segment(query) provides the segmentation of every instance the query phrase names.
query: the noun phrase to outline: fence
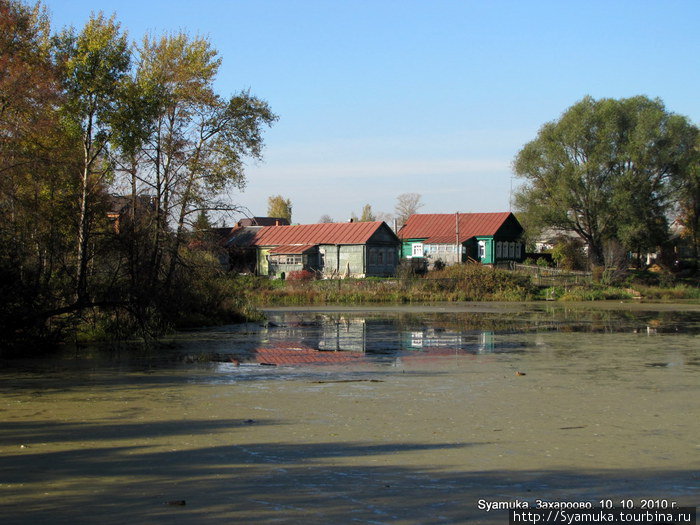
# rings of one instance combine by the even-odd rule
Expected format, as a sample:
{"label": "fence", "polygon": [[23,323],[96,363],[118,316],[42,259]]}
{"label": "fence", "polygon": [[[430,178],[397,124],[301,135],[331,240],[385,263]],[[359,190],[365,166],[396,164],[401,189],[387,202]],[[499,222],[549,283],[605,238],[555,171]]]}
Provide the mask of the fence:
{"label": "fence", "polygon": [[581,284],[588,284],[592,282],[592,272],[568,270],[538,266],[534,265],[514,264],[511,269],[517,272],[526,274],[531,276],[533,284],[541,286],[567,286]]}

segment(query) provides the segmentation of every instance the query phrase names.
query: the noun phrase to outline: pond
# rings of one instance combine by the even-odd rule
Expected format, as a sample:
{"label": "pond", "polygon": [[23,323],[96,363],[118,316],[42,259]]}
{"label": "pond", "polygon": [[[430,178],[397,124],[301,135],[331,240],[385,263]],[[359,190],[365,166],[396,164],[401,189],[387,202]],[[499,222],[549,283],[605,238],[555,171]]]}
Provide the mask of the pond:
{"label": "pond", "polygon": [[410,307],[269,309],[267,323],[229,326],[177,334],[155,349],[136,346],[72,348],[49,358],[14,360],[1,362],[0,492],[3,523],[86,523],[167,522],[188,523],[507,523],[507,510],[485,510],[485,502],[579,501],[665,499],[686,507],[700,504],[700,306],[605,303],[593,305],[467,303]]}

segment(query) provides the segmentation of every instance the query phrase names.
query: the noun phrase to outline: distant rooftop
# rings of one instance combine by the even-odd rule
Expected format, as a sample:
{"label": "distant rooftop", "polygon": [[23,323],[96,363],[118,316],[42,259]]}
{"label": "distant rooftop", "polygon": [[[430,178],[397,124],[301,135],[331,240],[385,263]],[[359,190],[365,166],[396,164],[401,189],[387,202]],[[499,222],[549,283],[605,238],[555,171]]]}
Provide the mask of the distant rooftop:
{"label": "distant rooftop", "polygon": [[237,225],[242,227],[251,226],[287,226],[291,223],[285,218],[277,217],[254,217],[250,218],[245,218],[240,220]]}

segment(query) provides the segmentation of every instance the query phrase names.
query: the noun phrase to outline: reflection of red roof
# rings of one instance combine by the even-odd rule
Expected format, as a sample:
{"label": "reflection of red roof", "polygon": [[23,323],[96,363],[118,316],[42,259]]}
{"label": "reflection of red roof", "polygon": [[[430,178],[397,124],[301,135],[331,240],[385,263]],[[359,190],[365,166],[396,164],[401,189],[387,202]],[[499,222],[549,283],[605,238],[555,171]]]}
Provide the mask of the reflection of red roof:
{"label": "reflection of red roof", "polygon": [[460,243],[476,236],[494,236],[502,226],[509,220],[517,221],[511,212],[501,212],[497,213],[470,213],[448,214],[415,214],[409,217],[408,221],[398,233],[400,239],[426,239],[425,243],[442,244],[455,243],[458,230]]}
{"label": "reflection of red roof", "polygon": [[257,234],[254,243],[258,246],[291,245],[301,244],[305,245],[326,244],[364,244],[383,226],[390,231],[388,227],[382,222],[353,222],[351,223],[328,223],[290,226],[274,226],[262,228]]}
{"label": "reflection of red roof", "polygon": [[258,363],[281,365],[320,364],[333,364],[355,362],[364,358],[364,354],[345,352],[338,352],[320,351],[312,348],[299,345],[283,344],[278,344],[271,348],[260,348],[255,351],[255,358]]}
{"label": "reflection of red roof", "polygon": [[270,250],[269,254],[301,254],[306,252],[316,247],[316,245],[282,245]]}

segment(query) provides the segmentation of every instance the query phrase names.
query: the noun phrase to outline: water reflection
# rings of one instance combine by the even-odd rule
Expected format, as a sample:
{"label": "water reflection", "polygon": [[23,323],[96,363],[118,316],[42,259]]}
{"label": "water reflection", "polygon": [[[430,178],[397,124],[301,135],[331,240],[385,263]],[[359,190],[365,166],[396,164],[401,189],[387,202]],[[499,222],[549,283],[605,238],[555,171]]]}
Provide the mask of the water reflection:
{"label": "water reflection", "polygon": [[[537,334],[620,333],[649,337],[665,334],[700,334],[700,312],[680,312],[605,310],[566,308],[537,308],[505,314],[500,312],[460,313],[429,312],[421,313],[410,312],[386,313],[355,312],[333,313],[286,311],[269,312],[269,323],[250,336],[250,346],[233,348],[221,355],[214,355],[213,360],[230,362],[235,366],[250,363],[261,365],[296,365],[356,363],[364,361],[390,361],[411,356],[431,357],[525,352],[529,348],[542,346]],[[533,334],[537,337],[516,337],[520,334]]]}
{"label": "water reflection", "polygon": [[[99,345],[68,349],[57,359],[32,360],[28,362],[12,361],[12,368],[25,367],[27,371],[40,370],[43,380],[50,376],[60,377],[67,372],[108,367],[114,371],[137,371],[149,373],[168,367],[215,362],[223,371],[238,369],[242,376],[249,371],[251,376],[277,376],[281,371],[262,367],[304,366],[309,365],[394,364],[415,358],[426,359],[453,356],[508,355],[548,351],[554,359],[564,359],[581,354],[580,344],[594,335],[622,334],[625,345],[657,340],[658,344],[668,349],[675,335],[697,336],[700,332],[700,311],[690,307],[678,310],[651,305],[645,310],[611,306],[597,307],[528,304],[515,306],[480,306],[481,311],[442,311],[437,307],[382,308],[369,311],[332,309],[306,310],[271,310],[267,312],[268,321],[264,324],[234,325],[177,334],[156,348],[145,348],[136,344],[115,346]],[[670,367],[675,362],[700,367],[698,354],[683,348],[681,357],[649,361],[648,367]],[[256,372],[244,368],[255,364]]]}

